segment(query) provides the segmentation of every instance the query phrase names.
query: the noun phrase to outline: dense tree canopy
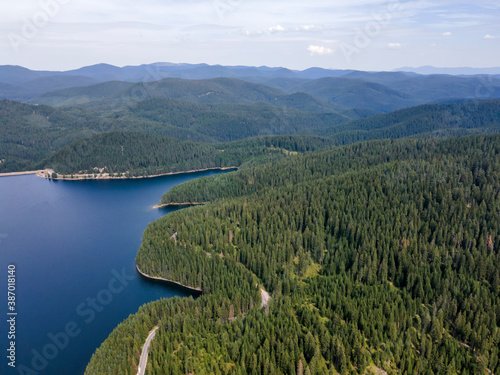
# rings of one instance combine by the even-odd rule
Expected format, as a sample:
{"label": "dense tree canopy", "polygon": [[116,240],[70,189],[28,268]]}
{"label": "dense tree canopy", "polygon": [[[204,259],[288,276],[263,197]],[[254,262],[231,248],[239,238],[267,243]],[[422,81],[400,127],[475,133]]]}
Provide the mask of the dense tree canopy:
{"label": "dense tree canopy", "polygon": [[[5,100],[0,101],[0,173],[44,168],[50,167],[61,173],[76,173],[81,170],[97,167],[97,165],[86,165],[85,160],[107,166],[114,165],[113,170],[123,172],[134,169],[134,174],[155,174],[160,170],[191,168],[192,164],[216,164],[209,151],[210,147],[222,150],[229,142],[236,141],[241,145],[251,137],[282,136],[284,140],[290,134],[306,134],[325,137],[324,145],[343,145],[366,140],[409,137],[413,136],[430,137],[459,136],[470,134],[499,133],[500,129],[500,100],[495,100],[473,103],[464,103],[440,105],[424,105],[383,115],[364,118],[368,115],[364,109],[353,109],[340,113],[332,109],[327,112],[318,112],[314,109],[281,108],[267,103],[237,104],[220,103],[202,104],[167,98],[155,98],[126,104],[121,102],[97,107],[70,107],[54,108],[44,105],[28,105]],[[172,139],[198,143],[199,156],[193,158],[193,147],[181,142],[172,148]],[[128,145],[121,154],[121,146]]]}
{"label": "dense tree canopy", "polygon": [[333,144],[329,139],[311,136],[265,136],[227,143],[212,144],[181,141],[168,137],[131,132],[108,132],[75,142],[59,151],[47,161],[47,165],[62,174],[69,175],[75,173],[107,173],[120,176],[148,176],[173,172],[186,171],[210,168],[231,167],[238,167],[244,163],[260,156],[271,155],[284,155],[291,152],[303,152],[327,148]]}
{"label": "dense tree canopy", "polygon": [[[161,327],[151,347],[148,374],[326,374],[362,374],[384,369],[387,373],[458,374],[483,374],[499,372],[500,308],[500,136],[476,136],[454,139],[430,140],[378,141],[300,155],[290,154],[268,163],[258,163],[229,174],[191,182],[181,186],[165,199],[205,199],[210,204],[178,211],[151,224],[146,231],[136,261],[144,272],[204,289],[200,298],[163,300],[149,304],[119,326],[95,354],[87,369],[87,374],[135,374],[141,346],[149,330],[157,324]],[[260,309],[259,288],[267,289],[274,296],[268,307]]]}

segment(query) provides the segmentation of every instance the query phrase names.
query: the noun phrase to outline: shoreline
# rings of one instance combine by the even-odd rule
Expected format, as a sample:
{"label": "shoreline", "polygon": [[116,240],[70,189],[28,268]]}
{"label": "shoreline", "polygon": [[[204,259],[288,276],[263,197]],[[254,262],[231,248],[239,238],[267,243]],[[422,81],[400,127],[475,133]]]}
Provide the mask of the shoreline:
{"label": "shoreline", "polygon": [[[35,174],[40,177],[52,180],[77,181],[94,180],[131,180],[138,179],[153,178],[173,175],[195,173],[200,172],[211,171],[215,170],[215,171],[238,170],[238,167],[233,166],[231,167],[213,167],[198,169],[184,171],[172,172],[165,173],[161,174],[142,176],[137,176],[127,177],[122,175],[118,177],[112,176],[108,174],[103,174],[96,176],[93,174],[73,174],[74,178],[67,177],[63,177],[66,175],[57,173],[58,177],[54,178],[50,177],[54,171],[50,169],[43,170],[31,172],[28,174]],[[16,173],[21,173],[25,174],[29,172],[13,172]]]}
{"label": "shoreline", "polygon": [[203,290],[199,288],[196,288],[184,285],[178,282],[163,278],[151,276],[146,274],[141,271],[136,262],[136,269],[140,275],[141,274],[144,277],[151,280],[156,280],[166,282],[168,283],[187,290],[191,292],[195,292],[199,294],[203,293]]}
{"label": "shoreline", "polygon": [[38,170],[36,171],[30,171],[18,172],[14,172],[0,173],[0,177],[8,177],[17,176],[30,175],[34,175],[34,174],[38,175],[38,174],[43,172],[43,170]]}
{"label": "shoreline", "polygon": [[158,209],[168,207],[184,207],[199,206],[204,205],[207,203],[201,202],[192,202],[176,203],[172,203],[174,202],[170,203],[161,204],[153,206],[153,209]]}

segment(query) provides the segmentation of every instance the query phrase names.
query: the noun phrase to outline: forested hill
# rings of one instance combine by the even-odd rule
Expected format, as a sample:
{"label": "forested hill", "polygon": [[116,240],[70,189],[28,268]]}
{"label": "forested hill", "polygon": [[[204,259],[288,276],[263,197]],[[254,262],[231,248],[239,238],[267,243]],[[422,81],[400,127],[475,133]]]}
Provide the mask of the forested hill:
{"label": "forested hill", "polygon": [[[168,137],[184,141],[213,143],[247,139],[251,137],[271,135],[308,134],[330,138],[327,143],[331,145],[349,144],[363,140],[420,136],[436,137],[472,134],[495,133],[500,132],[500,100],[471,103],[432,105],[426,105],[402,110],[387,114],[360,119],[363,115],[353,111],[340,114],[336,112],[327,113],[315,112],[314,102],[304,101],[305,105],[313,111],[284,109],[262,103],[252,104],[202,104],[172,99],[147,99],[125,108],[100,111],[73,107],[57,108],[29,105],[8,101],[0,101],[0,172],[8,172],[39,169],[49,166],[61,173],[76,173],[81,170],[108,167],[114,172],[134,171],[139,174],[165,168],[175,170],[193,163],[187,160],[180,160],[181,155],[173,156],[172,150],[161,150],[159,138]],[[212,157],[205,160],[202,152],[197,158],[203,164],[217,165]],[[123,137],[137,145],[126,149],[121,153]],[[138,146],[139,138],[149,139],[145,144],[158,143],[151,147]],[[297,108],[304,97],[300,95],[291,96]],[[225,148],[224,144],[220,146],[197,145],[204,149]],[[140,153],[126,153],[138,148],[142,149]],[[116,132],[132,134],[117,137]],[[108,132],[114,135],[96,136]]]}
{"label": "forested hill", "polygon": [[479,102],[433,105],[424,105],[400,110],[386,114],[369,117],[344,124],[335,125],[326,129],[317,130],[316,133],[325,136],[330,136],[339,144],[347,144],[359,141],[366,140],[389,138],[401,138],[415,136],[426,136],[430,137],[447,136],[460,136],[470,134],[495,133],[500,132],[500,100],[492,100]]}
{"label": "forested hill", "polygon": [[236,142],[211,144],[180,141],[173,138],[134,132],[110,132],[93,136],[74,143],[57,152],[46,162],[47,166],[68,178],[73,174],[109,174],[120,178],[124,173],[127,177],[156,175],[174,172],[223,167],[237,167],[257,156],[273,154],[281,155],[291,152],[303,152],[332,147],[333,142],[328,139],[310,136],[264,136]]}
{"label": "forested hill", "polygon": [[328,77],[304,83],[295,87],[294,90],[302,91],[320,99],[350,108],[363,108],[385,113],[399,109],[409,107],[420,104],[418,99],[401,91],[397,91],[379,83],[369,82],[359,79],[338,78]]}
{"label": "forested hill", "polygon": [[[94,355],[85,374],[135,374],[141,346],[149,330],[156,325],[161,326],[151,347],[147,370],[149,374],[223,373],[234,374],[364,374],[386,372],[390,374],[489,374],[499,372],[500,308],[500,135],[430,140],[375,141],[301,155],[291,154],[278,161],[203,180],[207,200],[215,199],[213,203],[176,212],[149,225],[136,260],[142,271],[204,289],[204,295],[199,298],[162,300],[146,305],[136,314],[120,324]],[[260,309],[258,288],[266,288],[273,297],[268,307]],[[245,191],[241,191],[242,184],[251,186]]]}
{"label": "forested hill", "polygon": [[104,173],[121,177],[124,172],[129,177],[154,175],[174,172],[217,167],[227,167],[241,164],[237,160],[208,144],[188,142],[184,142],[171,138],[132,132],[110,132],[96,135],[77,142],[59,151],[50,158],[46,164],[60,174],[69,175],[75,173],[83,174]]}
{"label": "forested hill", "polygon": [[165,78],[206,79],[222,77],[249,80],[266,84],[274,84],[286,81],[297,82],[325,78],[337,77],[361,79],[391,86],[412,93],[420,91],[432,81],[432,87],[428,90],[428,94],[435,96],[453,92],[463,97],[474,95],[478,87],[484,87],[487,83],[491,88],[495,85],[499,70],[498,68],[486,69],[440,69],[429,67],[421,69],[403,68],[396,72],[368,72],[348,70],[331,70],[319,68],[310,68],[303,71],[290,70],[283,67],[276,67],[228,66],[200,64],[177,64],[163,62],[136,66],[117,67],[107,64],[99,64],[65,72],[49,71],[34,71],[18,66],[0,66],[0,82],[11,85],[19,94],[25,93],[28,98],[32,97],[39,90],[33,90],[33,86],[45,80],[46,84],[36,88],[45,92],[59,88],[80,86],[113,80],[117,81],[136,82],[153,81]]}
{"label": "forested hill", "polygon": [[207,80],[186,80],[174,78],[170,78],[152,82],[127,83],[123,82],[109,82],[87,87],[78,87],[51,92],[37,98],[35,102],[52,105],[71,104],[82,104],[92,101],[106,99],[115,99],[133,102],[150,98],[164,98],[179,99],[202,103],[241,103],[268,102],[279,96],[286,95],[283,91],[263,85],[227,78],[219,78]]}
{"label": "forested hill", "polygon": [[106,128],[96,115],[83,110],[74,108],[61,110],[46,106],[34,106],[6,100],[0,100],[0,172],[12,172],[38,169],[42,168],[46,159],[52,152],[80,139],[90,136]]}
{"label": "forested hill", "polygon": [[[360,117],[354,113],[349,114],[308,112],[291,109],[282,109],[265,103],[249,104],[200,104],[172,99],[150,99],[119,108],[93,109],[72,107],[56,108],[43,105],[29,105],[5,100],[0,102],[0,173],[39,169],[47,166],[47,160],[55,153],[77,141],[87,139],[87,144],[98,138],[89,138],[95,135],[114,131],[139,133],[174,138],[184,141],[203,142],[227,142],[252,137],[268,135],[285,135],[308,132],[313,133],[315,129],[321,129]],[[136,154],[136,164],[148,156]],[[68,158],[73,160],[82,157],[81,153]],[[151,158],[156,151],[151,150]],[[105,164],[112,164],[111,159]]]}
{"label": "forested hill", "polygon": [[[333,175],[340,172],[357,171],[361,168],[370,168],[385,162],[405,161],[415,158],[414,149],[418,150],[422,159],[433,157],[438,154],[447,154],[461,148],[465,155],[469,146],[464,140],[468,139],[472,142],[481,142],[484,138],[472,136],[454,144],[456,138],[451,138],[444,142],[437,139],[418,139],[404,142],[392,140],[385,140],[357,143],[347,147],[338,147],[328,151],[315,153],[311,155],[297,155],[293,158],[255,166],[241,168],[238,173],[226,174],[217,178],[197,179],[174,187],[164,194],[160,203],[206,202],[224,198],[228,196],[235,197],[252,194],[265,188],[275,188],[287,183],[294,184],[301,183],[305,179]],[[486,138],[498,140],[498,136]],[[413,143],[412,148],[408,147],[408,143]],[[280,178],[276,178],[279,170]]]}

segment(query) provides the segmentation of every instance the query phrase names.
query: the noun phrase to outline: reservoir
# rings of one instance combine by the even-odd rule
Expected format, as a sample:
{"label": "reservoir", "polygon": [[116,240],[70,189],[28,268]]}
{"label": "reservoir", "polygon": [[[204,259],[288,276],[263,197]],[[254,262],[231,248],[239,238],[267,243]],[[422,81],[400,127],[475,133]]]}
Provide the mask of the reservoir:
{"label": "reservoir", "polygon": [[[170,208],[152,209],[164,193],[174,186],[192,179],[217,174],[221,171],[207,171],[146,179],[125,180],[51,181],[32,175],[0,178],[0,307],[2,324],[0,324],[0,374],[42,374],[46,375],[82,374],[93,353],[117,325],[144,304],[157,299],[188,295],[184,291],[156,282],[146,280],[138,275],[135,268],[135,257],[147,224],[174,210]],[[9,268],[15,267],[15,368],[8,366],[7,354],[11,341],[8,337],[9,322],[7,293]]]}

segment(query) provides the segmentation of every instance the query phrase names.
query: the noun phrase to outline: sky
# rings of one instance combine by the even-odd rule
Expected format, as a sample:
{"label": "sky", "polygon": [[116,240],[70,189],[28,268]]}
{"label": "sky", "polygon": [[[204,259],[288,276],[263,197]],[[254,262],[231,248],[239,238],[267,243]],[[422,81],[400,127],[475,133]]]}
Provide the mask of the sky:
{"label": "sky", "polygon": [[68,70],[99,63],[109,63],[117,66],[136,65],[160,62],[283,67],[300,70],[315,67],[334,69],[383,70],[430,65],[440,67],[500,67],[500,2],[496,0],[463,1],[459,0],[285,0],[75,0],[17,0],[1,2],[0,11],[0,65],[18,65],[37,70]]}

